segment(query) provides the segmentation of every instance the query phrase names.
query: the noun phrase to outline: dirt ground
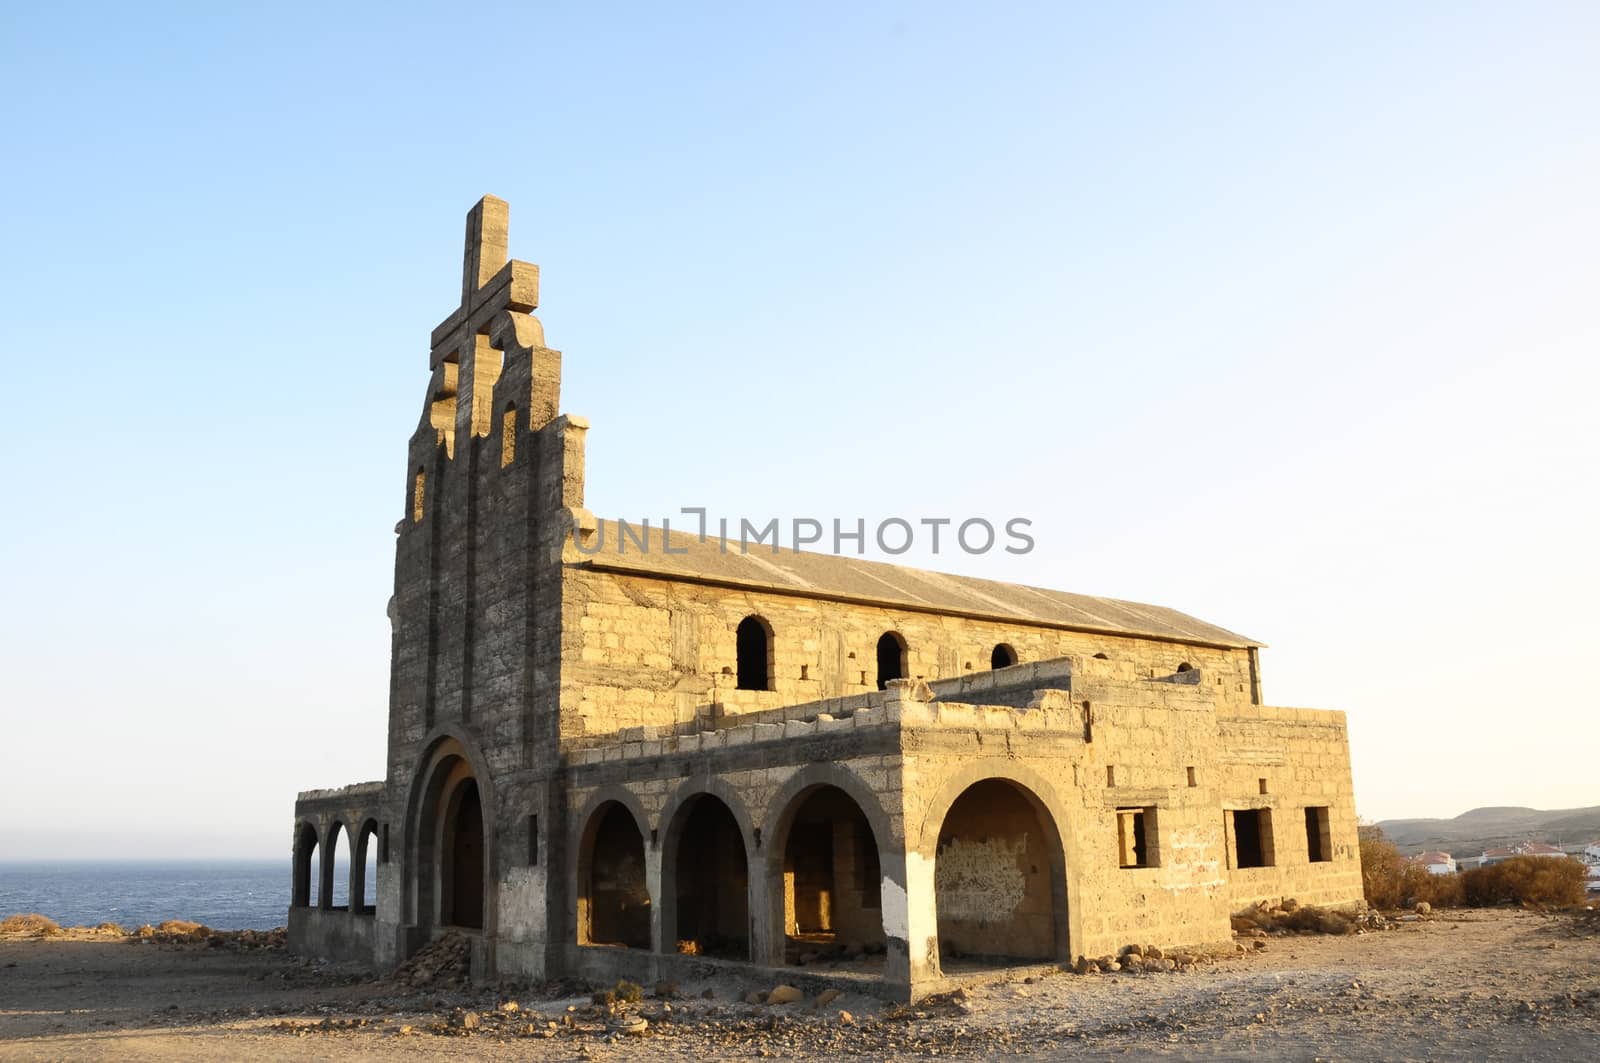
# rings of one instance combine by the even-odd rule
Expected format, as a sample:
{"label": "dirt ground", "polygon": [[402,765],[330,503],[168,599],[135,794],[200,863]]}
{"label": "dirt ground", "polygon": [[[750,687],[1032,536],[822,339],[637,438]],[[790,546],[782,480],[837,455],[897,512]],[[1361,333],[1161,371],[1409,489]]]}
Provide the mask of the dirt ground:
{"label": "dirt ground", "polygon": [[1460,911],[1356,936],[1273,936],[1265,949],[1183,972],[1052,975],[993,982],[913,1008],[896,1008],[850,994],[827,1004],[750,1005],[736,999],[753,986],[686,986],[671,1000],[645,999],[626,1014],[650,1020],[643,1035],[623,1034],[595,1015],[579,986],[515,991],[416,990],[348,968],[297,960],[278,949],[239,951],[200,944],[142,943],[79,931],[50,939],[0,940],[0,1060],[357,1060],[362,1059],[617,1060],[965,1056],[1009,1055],[1046,1059],[1115,1055],[1129,1058],[1345,1060],[1392,1059],[1591,1059],[1600,1054],[1600,912],[1544,914],[1518,911]]}

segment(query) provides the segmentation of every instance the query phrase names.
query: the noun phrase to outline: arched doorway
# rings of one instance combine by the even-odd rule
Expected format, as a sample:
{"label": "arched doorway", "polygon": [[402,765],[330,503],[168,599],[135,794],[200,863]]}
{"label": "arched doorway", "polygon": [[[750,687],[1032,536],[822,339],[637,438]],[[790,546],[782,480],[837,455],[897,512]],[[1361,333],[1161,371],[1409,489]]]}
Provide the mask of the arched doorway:
{"label": "arched doorway", "polygon": [[419,929],[453,926],[469,929],[484,929],[492,918],[485,885],[491,881],[490,837],[485,828],[486,795],[493,793],[482,786],[458,741],[447,738],[435,749],[427,766],[418,773],[422,781],[410,830],[414,855],[409,879],[413,914]]}
{"label": "arched doorway", "polygon": [[730,807],[718,797],[705,793],[692,796],[678,811],[667,831],[663,880],[670,892],[663,910],[665,949],[691,954],[738,960],[750,959],[749,881],[747,853],[743,833]]}
{"label": "arched doorway", "polygon": [[799,793],[780,820],[780,834],[775,840],[782,852],[782,937],[785,963],[803,965],[818,961],[860,960],[883,953],[885,943],[881,899],[882,878],[879,842],[863,810],[849,794],[834,785],[819,785]]}
{"label": "arched doorway", "polygon": [[646,876],[644,839],[631,811],[620,802],[611,801],[601,805],[590,818],[583,837],[580,852],[578,907],[579,944],[612,945],[647,950],[651,948],[651,903]]}
{"label": "arched doorway", "polygon": [[441,871],[441,924],[481,930],[483,924],[484,873],[483,850],[483,810],[476,780],[469,776],[456,785],[446,806],[440,848],[443,864]]}
{"label": "arched doorway", "polygon": [[961,793],[946,812],[939,832],[935,862],[935,891],[941,967],[946,973],[966,967],[999,966],[1067,958],[1064,861],[1058,832],[1048,811],[1033,792],[1009,780],[994,778],[976,782]]}

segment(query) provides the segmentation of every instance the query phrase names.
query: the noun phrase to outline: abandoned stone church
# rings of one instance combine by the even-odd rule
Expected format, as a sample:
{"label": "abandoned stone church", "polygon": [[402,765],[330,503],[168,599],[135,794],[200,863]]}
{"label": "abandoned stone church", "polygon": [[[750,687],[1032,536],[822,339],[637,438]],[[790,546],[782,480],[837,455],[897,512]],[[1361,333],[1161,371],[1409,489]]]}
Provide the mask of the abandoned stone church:
{"label": "abandoned stone church", "polygon": [[[508,205],[490,196],[469,213],[460,305],[432,332],[428,397],[409,448],[396,552],[386,779],[299,795],[295,805],[290,946],[307,954],[393,966],[449,928],[469,936],[476,978],[653,979],[752,966],[857,980],[890,997],[917,997],[978,966],[1059,962],[1113,952],[1127,942],[1197,946],[1228,939],[1230,912],[1270,897],[1339,905],[1362,897],[1345,715],[1264,704],[1257,642],[1172,610],[808,552],[730,549],[675,532],[671,551],[616,548],[616,528],[584,510],[586,420],[559,412],[560,354],[546,346],[538,318],[538,267],[507,258]],[[333,880],[340,839],[350,855],[348,887]]]}

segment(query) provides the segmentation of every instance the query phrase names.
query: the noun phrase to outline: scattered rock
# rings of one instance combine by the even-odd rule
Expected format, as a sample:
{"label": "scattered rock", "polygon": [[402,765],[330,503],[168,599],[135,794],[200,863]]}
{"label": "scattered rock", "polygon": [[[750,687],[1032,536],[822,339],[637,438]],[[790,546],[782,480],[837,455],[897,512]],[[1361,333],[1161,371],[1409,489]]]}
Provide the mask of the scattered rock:
{"label": "scattered rock", "polygon": [[780,1005],[794,1003],[804,1000],[804,995],[798,988],[788,985],[780,985],[775,987],[765,995],[765,1003],[772,1005]]}

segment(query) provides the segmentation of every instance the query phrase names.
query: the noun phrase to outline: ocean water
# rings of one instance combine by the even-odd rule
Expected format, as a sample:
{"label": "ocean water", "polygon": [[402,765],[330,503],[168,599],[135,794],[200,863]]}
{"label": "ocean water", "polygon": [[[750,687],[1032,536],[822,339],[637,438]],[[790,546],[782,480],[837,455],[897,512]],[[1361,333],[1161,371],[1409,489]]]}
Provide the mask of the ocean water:
{"label": "ocean water", "polygon": [[[39,912],[65,926],[114,921],[130,928],[171,919],[191,920],[218,929],[269,929],[284,925],[290,900],[291,872],[289,860],[278,861],[160,862],[0,862],[0,918],[13,913]],[[348,878],[347,867],[336,868],[333,904],[344,904]]]}

